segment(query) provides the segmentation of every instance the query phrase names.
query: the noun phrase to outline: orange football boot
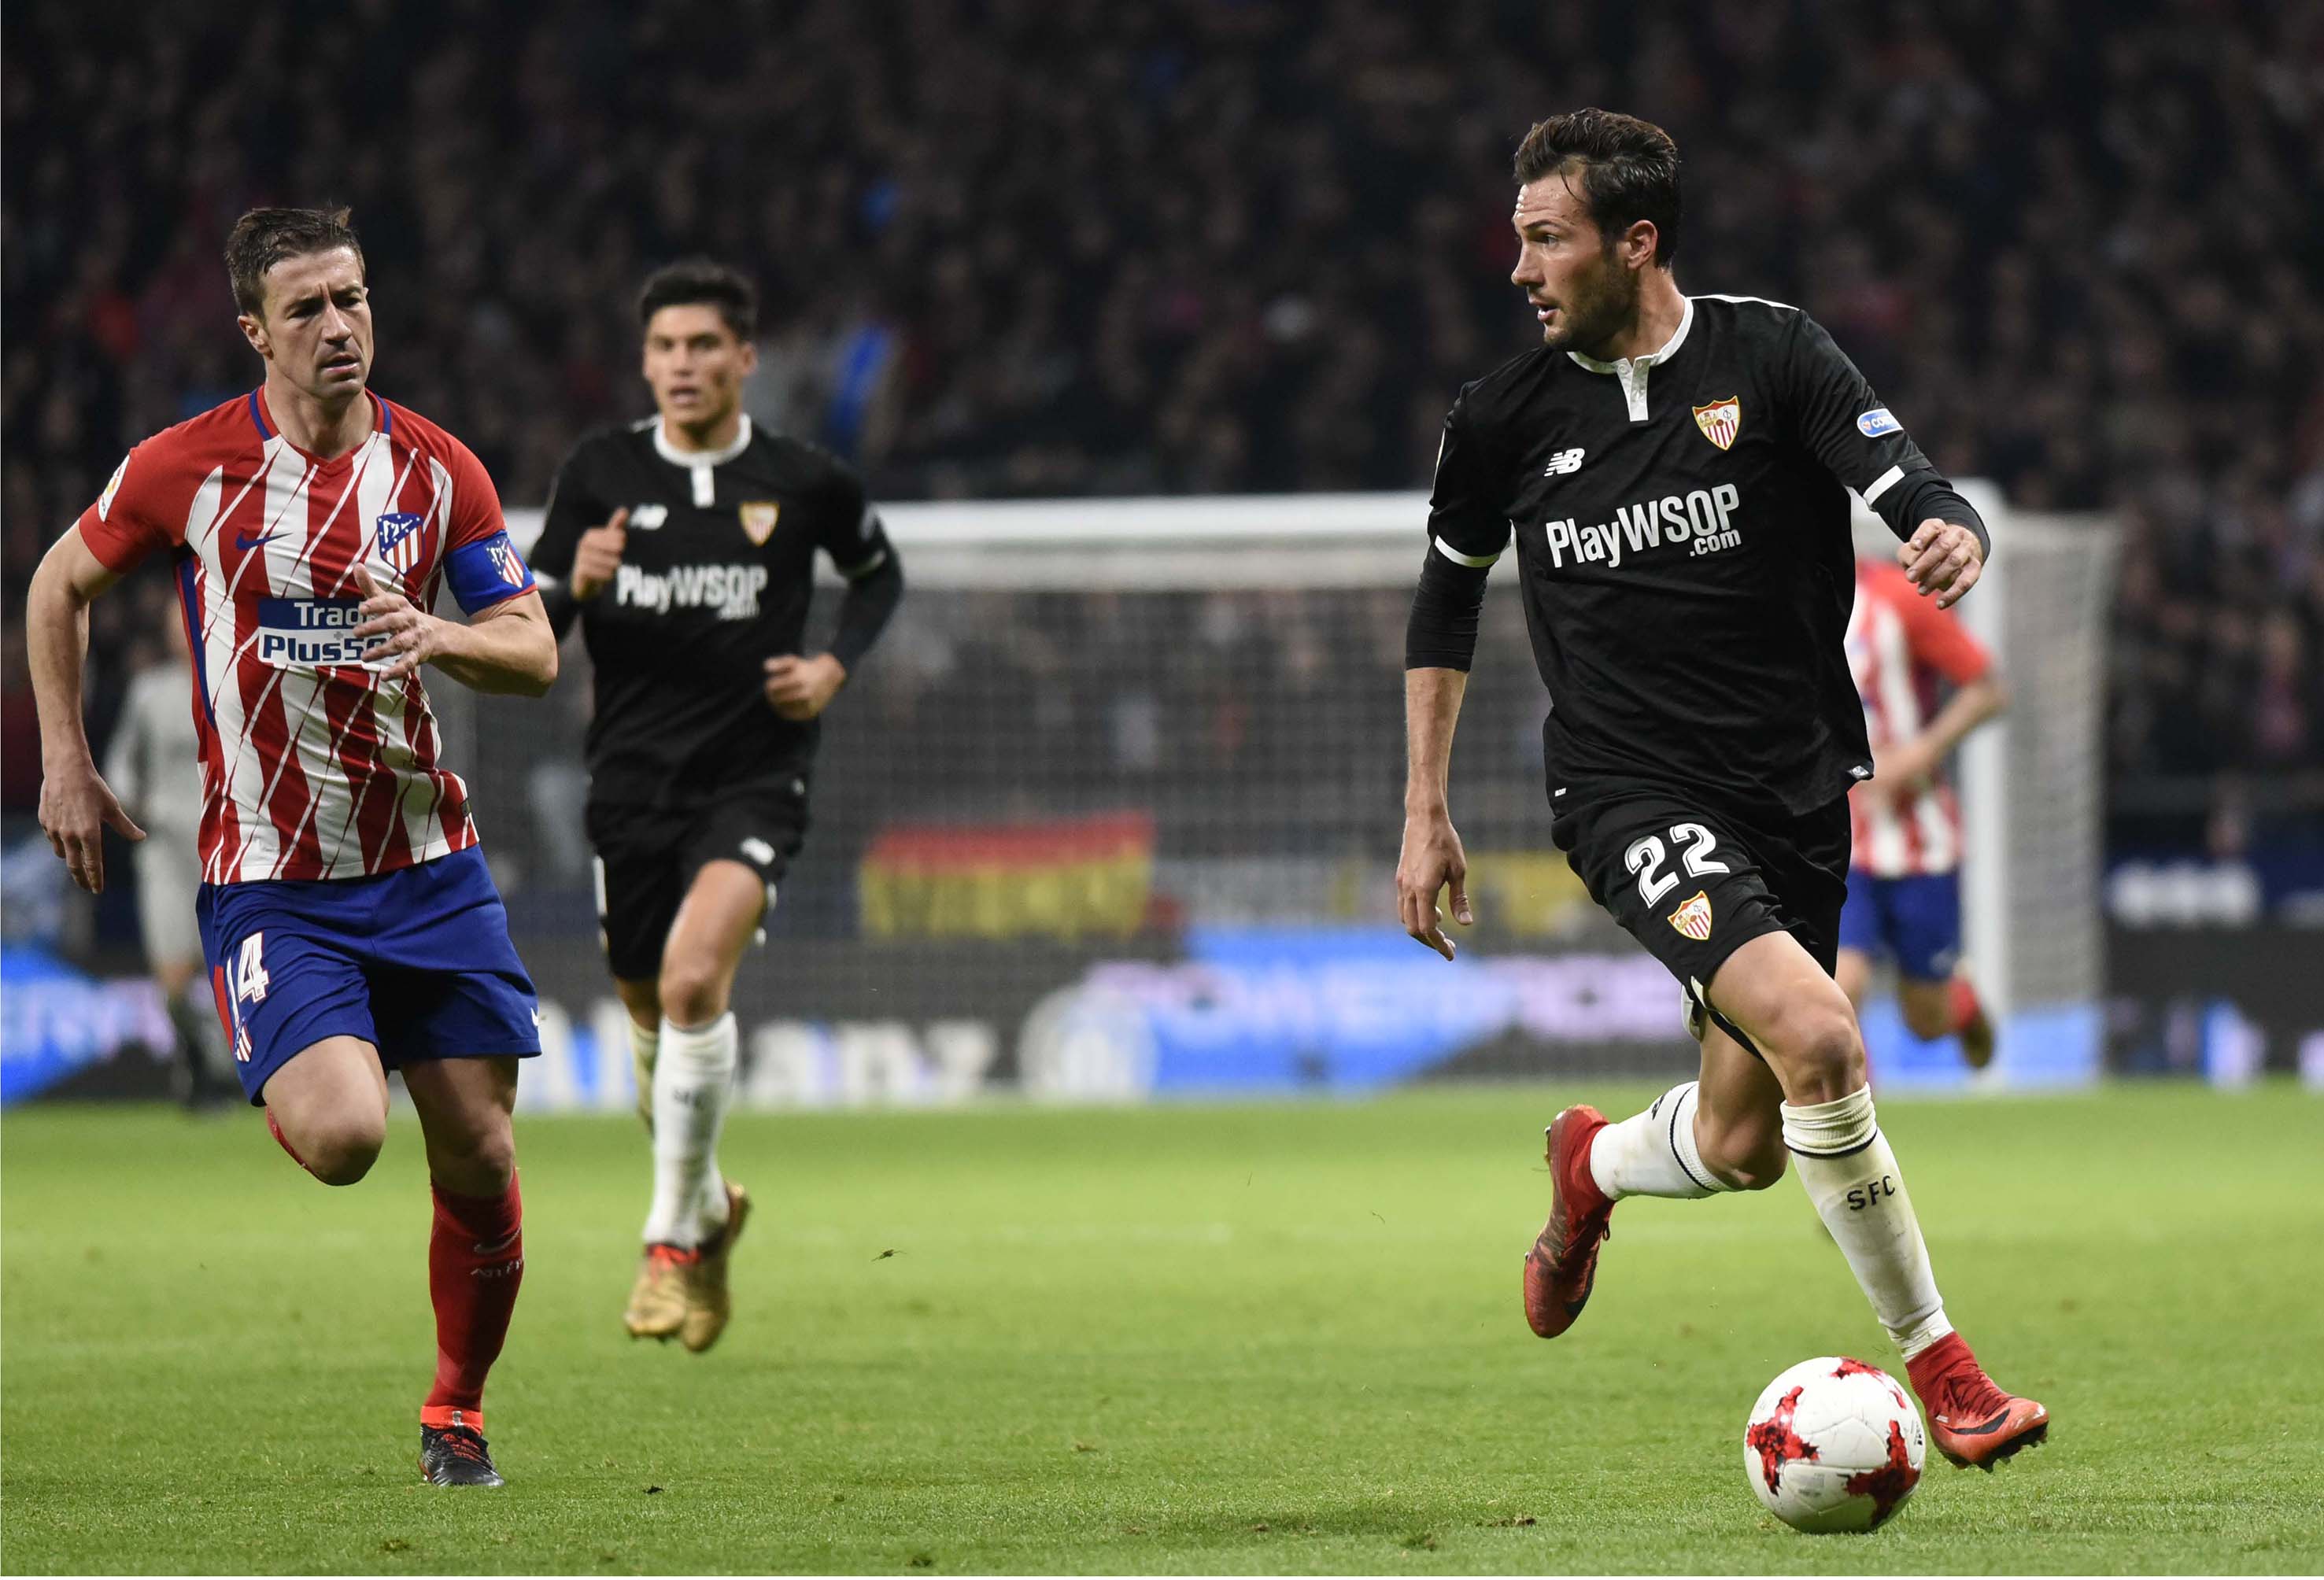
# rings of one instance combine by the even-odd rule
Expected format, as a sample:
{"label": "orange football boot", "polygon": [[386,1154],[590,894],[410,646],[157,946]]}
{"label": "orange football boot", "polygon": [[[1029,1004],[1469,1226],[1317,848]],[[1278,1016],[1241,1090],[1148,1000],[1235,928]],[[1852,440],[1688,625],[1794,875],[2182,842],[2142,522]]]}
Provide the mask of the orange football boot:
{"label": "orange football boot", "polygon": [[2045,1407],[2034,1401],[2010,1395],[1997,1386],[1978,1364],[1966,1341],[1953,1333],[1906,1364],[1908,1373],[1927,1412],[1932,1440],[1944,1457],[1957,1466],[1974,1466],[1990,1471],[1997,1462],[2045,1441],[2050,1419]]}

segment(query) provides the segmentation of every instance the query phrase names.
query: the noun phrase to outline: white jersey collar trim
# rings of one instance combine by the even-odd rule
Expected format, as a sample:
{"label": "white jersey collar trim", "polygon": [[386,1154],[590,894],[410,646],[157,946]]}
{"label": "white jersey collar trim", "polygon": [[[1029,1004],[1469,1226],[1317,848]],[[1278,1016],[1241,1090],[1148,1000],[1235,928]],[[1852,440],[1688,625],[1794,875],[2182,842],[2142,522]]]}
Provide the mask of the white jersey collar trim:
{"label": "white jersey collar trim", "polygon": [[676,448],[669,440],[663,420],[658,417],[651,419],[653,442],[659,455],[673,464],[685,467],[714,466],[733,461],[748,447],[753,436],[752,418],[745,413],[740,417],[737,437],[731,445],[715,451],[686,451]]}
{"label": "white jersey collar trim", "polygon": [[1689,334],[1694,316],[1694,299],[1686,296],[1680,323],[1668,340],[1655,351],[1633,358],[1606,362],[1592,358],[1577,352],[1568,352],[1571,360],[1585,370],[1602,374],[1617,374],[1626,368],[1652,366],[1666,361],[1677,352]]}
{"label": "white jersey collar trim", "polygon": [[1569,351],[1570,359],[1588,372],[1616,376],[1621,388],[1629,418],[1634,424],[1648,420],[1648,379],[1651,369],[1675,354],[1688,335],[1694,315],[1694,299],[1684,298],[1681,322],[1669,339],[1655,351],[1635,357],[1607,363]]}

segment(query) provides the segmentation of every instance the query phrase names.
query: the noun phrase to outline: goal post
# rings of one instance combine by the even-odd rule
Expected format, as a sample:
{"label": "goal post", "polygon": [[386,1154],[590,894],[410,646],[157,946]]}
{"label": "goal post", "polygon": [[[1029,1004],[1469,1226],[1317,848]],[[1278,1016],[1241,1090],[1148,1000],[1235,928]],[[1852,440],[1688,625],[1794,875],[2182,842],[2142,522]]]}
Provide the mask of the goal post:
{"label": "goal post", "polygon": [[[1423,1080],[1683,1071],[1693,1063],[1667,975],[1597,910],[1548,840],[1539,737],[1548,702],[1534,669],[1511,564],[1494,577],[1453,757],[1453,812],[1470,854],[1480,924],[1450,967],[1400,934],[1392,896],[1403,773],[1402,651],[1405,615],[1425,550],[1425,497],[1404,493],[888,504],[881,509],[910,589],[886,637],[841,696],[825,733],[807,844],[738,987],[749,1102],[941,1102],[994,1089],[1067,1099],[1229,1091],[1360,1090]],[[1987,586],[1963,606],[2000,653],[2016,697],[2010,730],[1980,732],[1962,764],[1972,848],[2008,853],[1970,868],[1970,942],[2012,1017],[2005,1043],[2013,1079],[2096,1067],[2098,711],[2103,611],[2094,523],[2011,518],[1989,490],[1975,495],[2001,544]],[[541,985],[559,1067],[538,1102],[616,1108],[630,1079],[598,950],[579,812],[588,675],[576,643],[546,703],[436,691],[456,766],[467,774],[522,952]],[[2033,1057],[2063,1010],[2088,1015],[2089,1058]],[[1899,1079],[1959,1079],[1942,1053],[1922,1051],[1883,1064]],[[828,629],[832,584],[820,595],[809,640]],[[539,512],[514,511],[510,525],[529,544]]]}

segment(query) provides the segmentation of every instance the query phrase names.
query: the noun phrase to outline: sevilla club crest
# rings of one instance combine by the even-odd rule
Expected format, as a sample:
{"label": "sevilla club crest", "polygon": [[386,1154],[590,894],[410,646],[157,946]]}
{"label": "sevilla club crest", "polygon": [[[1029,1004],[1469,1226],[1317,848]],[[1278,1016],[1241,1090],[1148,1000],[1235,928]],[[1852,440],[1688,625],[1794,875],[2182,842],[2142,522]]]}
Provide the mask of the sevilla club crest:
{"label": "sevilla club crest", "polygon": [[1713,922],[1712,908],[1705,891],[1700,891],[1685,901],[1665,919],[1681,934],[1699,942],[1707,941],[1711,933]]}
{"label": "sevilla club crest", "polygon": [[750,501],[741,504],[739,510],[740,521],[744,533],[754,546],[763,546],[776,527],[779,513],[779,501]]}
{"label": "sevilla club crest", "polygon": [[1729,397],[1709,404],[1692,408],[1693,417],[1704,436],[1723,451],[1730,448],[1739,430],[1740,419],[1739,398]]}

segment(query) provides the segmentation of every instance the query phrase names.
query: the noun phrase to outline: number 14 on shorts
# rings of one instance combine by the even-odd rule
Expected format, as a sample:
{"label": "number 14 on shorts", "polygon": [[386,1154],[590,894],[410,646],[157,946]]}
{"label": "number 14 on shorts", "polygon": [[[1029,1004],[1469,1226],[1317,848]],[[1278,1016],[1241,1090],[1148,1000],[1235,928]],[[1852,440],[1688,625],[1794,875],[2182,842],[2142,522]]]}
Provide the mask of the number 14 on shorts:
{"label": "number 14 on shorts", "polygon": [[263,930],[252,933],[243,940],[228,974],[228,989],[236,1000],[254,1005],[264,1000],[270,979],[263,962]]}

